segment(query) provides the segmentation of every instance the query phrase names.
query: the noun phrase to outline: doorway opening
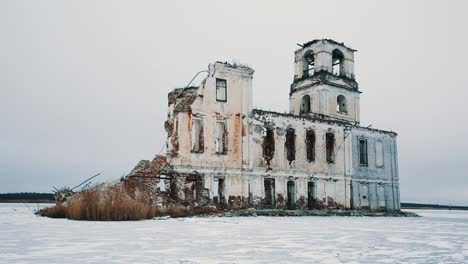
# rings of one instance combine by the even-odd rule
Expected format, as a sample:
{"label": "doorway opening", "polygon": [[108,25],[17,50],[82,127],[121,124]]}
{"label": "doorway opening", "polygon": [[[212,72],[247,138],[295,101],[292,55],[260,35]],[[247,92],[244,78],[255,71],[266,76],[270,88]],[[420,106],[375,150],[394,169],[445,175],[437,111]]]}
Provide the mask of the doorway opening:
{"label": "doorway opening", "polygon": [[314,209],[317,207],[316,194],[316,183],[314,182],[308,182],[308,208],[309,210]]}
{"label": "doorway opening", "polygon": [[287,208],[291,210],[295,208],[295,182],[291,180],[290,179],[287,183]]}
{"label": "doorway opening", "polygon": [[220,178],[219,180],[218,178],[218,194],[219,204],[223,204],[225,203],[224,196],[224,191],[225,187],[224,189],[225,184],[224,183],[224,179]]}
{"label": "doorway opening", "polygon": [[274,207],[275,205],[275,179],[266,178],[268,179],[264,179],[265,197],[265,205],[269,207]]}

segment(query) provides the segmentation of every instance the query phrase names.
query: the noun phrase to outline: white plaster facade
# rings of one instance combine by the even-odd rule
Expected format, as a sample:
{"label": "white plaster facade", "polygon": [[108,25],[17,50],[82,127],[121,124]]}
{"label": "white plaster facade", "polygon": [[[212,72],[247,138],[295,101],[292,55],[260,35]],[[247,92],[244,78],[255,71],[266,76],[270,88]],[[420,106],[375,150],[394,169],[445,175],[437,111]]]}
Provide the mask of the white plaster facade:
{"label": "white plaster facade", "polygon": [[[166,128],[168,132],[167,159],[175,173],[202,175],[205,193],[212,201],[232,207],[316,208],[333,207],[400,210],[396,139],[397,133],[359,126],[359,100],[360,92],[354,76],[354,50],[332,40],[313,40],[295,52],[295,73],[290,92],[290,110],[288,114],[252,109],[252,80],[254,71],[249,67],[218,62],[209,65],[208,74],[200,86],[173,90],[169,95],[169,110]],[[304,104],[304,96],[309,96],[308,107]],[[310,54],[313,54],[313,65],[310,71]]]}

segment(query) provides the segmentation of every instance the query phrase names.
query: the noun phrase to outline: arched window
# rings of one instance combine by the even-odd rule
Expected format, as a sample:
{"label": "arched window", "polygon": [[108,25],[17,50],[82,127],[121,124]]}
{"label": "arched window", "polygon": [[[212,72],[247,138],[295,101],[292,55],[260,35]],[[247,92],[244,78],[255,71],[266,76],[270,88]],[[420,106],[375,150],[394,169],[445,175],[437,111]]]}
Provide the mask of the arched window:
{"label": "arched window", "polygon": [[347,101],[346,97],[342,95],[338,95],[337,100],[337,102],[336,111],[340,113],[347,113]]}
{"label": "arched window", "polygon": [[343,54],[340,50],[336,49],[335,49],[332,54],[332,73],[337,76],[341,76],[343,73],[343,64],[344,58]]}
{"label": "arched window", "polygon": [[304,73],[304,77],[309,77],[314,75],[314,71],[315,67],[314,62],[314,53],[310,50],[306,52],[304,56],[304,68],[303,66]]}
{"label": "arched window", "polygon": [[311,111],[311,107],[310,96],[308,95],[304,95],[302,98],[302,100],[300,110],[300,114],[310,113]]}

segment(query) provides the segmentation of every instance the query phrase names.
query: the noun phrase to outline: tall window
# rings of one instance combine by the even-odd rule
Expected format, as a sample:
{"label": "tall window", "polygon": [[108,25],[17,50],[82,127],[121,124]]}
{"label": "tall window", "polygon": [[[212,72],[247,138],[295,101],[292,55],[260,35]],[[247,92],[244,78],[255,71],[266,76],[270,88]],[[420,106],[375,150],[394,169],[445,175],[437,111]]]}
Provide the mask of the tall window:
{"label": "tall window", "polygon": [[328,163],[333,163],[335,160],[335,138],[334,133],[326,133],[326,159]]}
{"label": "tall window", "polygon": [[269,162],[273,159],[275,150],[275,136],[273,128],[264,128],[263,135],[263,141],[262,145],[263,149],[263,159],[264,157],[267,161],[269,166]]}
{"label": "tall window", "polygon": [[203,153],[204,151],[204,138],[203,123],[203,119],[199,118],[193,118],[192,121],[191,141],[192,147],[192,152],[197,153]]}
{"label": "tall window", "polygon": [[222,79],[216,79],[216,100],[222,102],[227,102],[227,84],[226,80]]}
{"label": "tall window", "polygon": [[306,154],[308,162],[316,161],[315,160],[315,140],[316,142],[315,134],[313,130],[307,130],[306,133]]}
{"label": "tall window", "polygon": [[360,165],[365,166],[369,165],[368,164],[367,140],[365,139],[359,139],[359,159]]}
{"label": "tall window", "polygon": [[227,145],[228,133],[227,129],[226,122],[222,121],[218,121],[217,123],[216,121],[215,136],[215,152],[218,154],[226,154],[227,152]]}
{"label": "tall window", "polygon": [[343,95],[338,95],[337,100],[336,112],[337,111],[339,113],[347,114],[347,100],[345,96]]}
{"label": "tall window", "polygon": [[304,77],[309,77],[314,75],[315,66],[314,63],[314,54],[312,51],[308,51],[304,56]]}
{"label": "tall window", "polygon": [[286,138],[285,143],[287,160],[288,160],[291,165],[291,163],[294,159],[295,161],[295,130],[292,128],[288,128],[286,131]]}
{"label": "tall window", "polygon": [[337,76],[341,76],[343,73],[343,64],[344,58],[343,54],[340,50],[336,49],[335,49],[332,54],[332,70],[333,74]]}

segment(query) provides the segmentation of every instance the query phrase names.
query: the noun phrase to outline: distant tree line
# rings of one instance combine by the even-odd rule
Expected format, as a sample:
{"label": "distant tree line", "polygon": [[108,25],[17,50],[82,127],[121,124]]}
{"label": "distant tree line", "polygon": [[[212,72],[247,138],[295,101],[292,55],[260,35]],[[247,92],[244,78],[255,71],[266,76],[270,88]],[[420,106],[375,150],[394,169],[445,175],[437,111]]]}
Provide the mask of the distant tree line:
{"label": "distant tree line", "polygon": [[55,194],[49,193],[43,193],[27,192],[24,192],[20,193],[6,193],[0,194],[0,201],[24,200],[27,201],[48,200],[53,201],[55,200],[54,195]]}
{"label": "distant tree line", "polygon": [[468,206],[462,206],[448,205],[430,204],[410,203],[401,203],[402,210],[403,209],[430,209],[457,210],[468,210]]}

